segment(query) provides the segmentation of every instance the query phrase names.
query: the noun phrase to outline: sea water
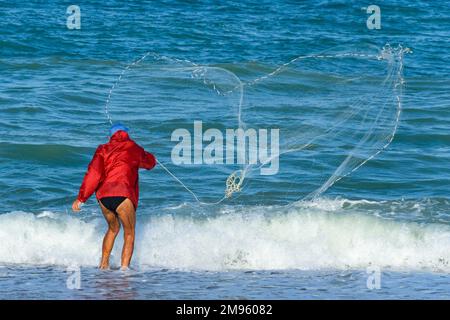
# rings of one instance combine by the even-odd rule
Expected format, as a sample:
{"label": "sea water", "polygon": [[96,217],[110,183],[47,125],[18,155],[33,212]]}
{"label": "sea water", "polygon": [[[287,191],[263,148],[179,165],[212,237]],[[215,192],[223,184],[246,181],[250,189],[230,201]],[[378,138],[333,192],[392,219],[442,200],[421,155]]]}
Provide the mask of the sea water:
{"label": "sea water", "polygon": [[[220,3],[172,1],[109,2],[101,5],[96,2],[81,3],[81,29],[68,29],[66,8],[73,3],[62,1],[16,3],[0,2],[0,242],[0,298],[115,299],[214,298],[332,298],[450,298],[450,184],[448,123],[450,119],[449,102],[450,17],[447,2],[403,1],[381,4],[381,30],[367,29],[365,3],[340,1],[253,1]],[[106,224],[94,199],[89,200],[79,215],[69,212],[87,165],[97,145],[107,141],[108,122],[104,113],[104,105],[110,88],[125,67],[149,51],[202,64],[215,64],[244,78],[270,71],[296,56],[312,54],[336,47],[347,47],[349,52],[367,51],[368,46],[375,55],[386,43],[401,44],[414,51],[403,60],[405,81],[401,119],[395,138],[388,148],[349,176],[339,181],[318,198],[286,207],[284,203],[298,198],[290,185],[267,191],[254,186],[252,195],[243,193],[241,203],[227,203],[198,209],[189,193],[178,185],[158,166],[151,172],[141,172],[136,248],[131,271],[116,271],[120,263],[121,234],[112,253],[112,271],[97,271]],[[122,110],[114,109],[114,120],[122,120],[132,127],[137,142],[158,156],[164,157],[170,142],[170,133],[182,126],[192,126],[181,114],[178,122],[159,123],[158,118],[179,101],[197,97],[151,95],[140,83],[128,82],[131,89]],[[310,90],[321,90],[331,82],[324,74],[311,74],[315,81],[307,83]],[[136,108],[144,98],[159,101],[150,108]],[[341,60],[338,67],[343,70],[352,68],[353,60]],[[201,120],[214,122],[224,114],[206,114]],[[278,102],[278,97],[263,95],[260,100]],[[332,151],[314,160],[324,161],[333,156]],[[304,170],[291,163],[288,170]],[[202,180],[201,190],[208,187],[208,182]]]}

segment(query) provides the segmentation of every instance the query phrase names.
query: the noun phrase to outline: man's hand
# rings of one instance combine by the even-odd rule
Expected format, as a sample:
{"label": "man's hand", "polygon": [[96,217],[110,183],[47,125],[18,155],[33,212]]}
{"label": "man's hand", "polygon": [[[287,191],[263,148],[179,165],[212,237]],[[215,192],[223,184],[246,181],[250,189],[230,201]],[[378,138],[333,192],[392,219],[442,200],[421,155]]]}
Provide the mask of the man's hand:
{"label": "man's hand", "polygon": [[72,210],[75,212],[79,212],[81,209],[82,202],[77,199],[73,202],[72,206]]}

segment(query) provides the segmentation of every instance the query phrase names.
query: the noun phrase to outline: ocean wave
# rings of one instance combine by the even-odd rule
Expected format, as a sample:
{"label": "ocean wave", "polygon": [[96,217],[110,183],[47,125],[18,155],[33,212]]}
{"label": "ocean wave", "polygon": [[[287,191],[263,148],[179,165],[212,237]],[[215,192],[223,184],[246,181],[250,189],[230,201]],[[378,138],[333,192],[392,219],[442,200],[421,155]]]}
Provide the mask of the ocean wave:
{"label": "ocean wave", "polygon": [[0,142],[0,158],[4,158],[10,160],[28,160],[41,163],[55,163],[59,164],[63,163],[67,164],[74,163],[78,163],[81,158],[86,154],[93,151],[94,149],[86,147],[81,147],[62,144],[53,144],[49,143],[41,144],[12,143],[6,142]]}
{"label": "ocean wave", "polygon": [[[310,270],[333,269],[364,269],[369,266],[376,266],[385,269],[450,272],[450,225],[434,223],[420,223],[385,219],[353,210],[346,212],[342,208],[342,201],[320,201],[320,203],[284,208],[264,206],[248,208],[228,207],[222,213],[210,216],[167,213],[138,216],[138,227],[134,263],[141,267],[156,267],[189,270],[278,270],[289,269]],[[106,227],[102,217],[96,216],[82,219],[76,216],[51,212],[44,212],[38,215],[24,212],[12,212],[0,215],[0,263],[96,266],[100,258],[102,237]],[[120,236],[112,255],[112,264],[119,265],[122,240]]]}
{"label": "ocean wave", "polygon": [[11,107],[3,108],[1,112],[5,114],[14,114],[19,113],[32,114],[34,115],[40,113],[47,113],[48,111],[46,108],[38,106],[20,106],[16,107]]}

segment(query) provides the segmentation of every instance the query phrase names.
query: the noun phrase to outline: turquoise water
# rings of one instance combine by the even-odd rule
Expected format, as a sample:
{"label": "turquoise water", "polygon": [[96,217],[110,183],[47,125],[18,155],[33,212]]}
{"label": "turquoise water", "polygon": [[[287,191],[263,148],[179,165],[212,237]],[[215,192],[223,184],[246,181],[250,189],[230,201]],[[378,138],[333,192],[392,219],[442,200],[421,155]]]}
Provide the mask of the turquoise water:
{"label": "turquoise water", "polygon": [[[67,1],[30,1],[25,4],[0,2],[0,199],[0,298],[239,298],[449,298],[450,186],[448,125],[450,26],[449,2],[403,1],[381,3],[381,30],[367,29],[365,3],[338,1],[258,1],[234,2],[140,1],[128,3],[113,0],[102,6],[93,1],[81,3],[81,30],[69,30],[66,26]],[[203,202],[213,203],[222,199],[227,176],[243,166],[175,165],[171,162],[172,132],[182,127],[192,131],[194,120],[201,120],[205,128],[238,128],[240,119],[253,128],[280,128],[280,151],[288,151],[319,136],[307,149],[280,156],[278,175],[260,177],[255,170],[245,178],[242,191],[216,205],[199,205],[192,195],[159,166],[140,175],[141,200],[138,212],[138,238],[132,274],[95,272],[105,223],[93,197],[78,216],[69,212],[88,163],[97,145],[107,141],[108,120],[104,109],[111,88],[126,67],[149,52],[146,59],[128,70],[112,92],[108,108],[111,118],[131,126],[133,139],[157,156]],[[386,44],[412,50],[402,58],[402,77],[389,73],[389,61],[379,58]],[[66,288],[66,266],[81,266],[81,291]],[[366,267],[375,265],[381,269],[381,289],[368,290]],[[296,57],[302,57],[271,77],[250,85]],[[121,241],[113,252],[113,265],[119,265]],[[239,113],[239,80],[244,84],[243,102]],[[352,149],[354,158],[336,172]],[[198,76],[199,66],[207,66],[208,74]],[[313,200],[307,196],[326,185]],[[328,132],[343,117],[348,120]],[[382,110],[377,124],[370,121]],[[371,138],[358,144],[368,131]],[[394,84],[403,79],[402,90]]]}

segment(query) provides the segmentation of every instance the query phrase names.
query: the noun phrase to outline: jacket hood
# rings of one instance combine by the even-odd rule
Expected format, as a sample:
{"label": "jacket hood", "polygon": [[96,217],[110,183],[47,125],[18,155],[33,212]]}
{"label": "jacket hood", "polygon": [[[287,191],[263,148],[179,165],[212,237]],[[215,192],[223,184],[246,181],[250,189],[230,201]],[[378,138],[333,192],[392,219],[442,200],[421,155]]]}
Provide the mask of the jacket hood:
{"label": "jacket hood", "polygon": [[119,130],[111,136],[110,141],[110,142],[115,141],[125,141],[130,140],[130,138],[127,132],[123,131],[124,130]]}

